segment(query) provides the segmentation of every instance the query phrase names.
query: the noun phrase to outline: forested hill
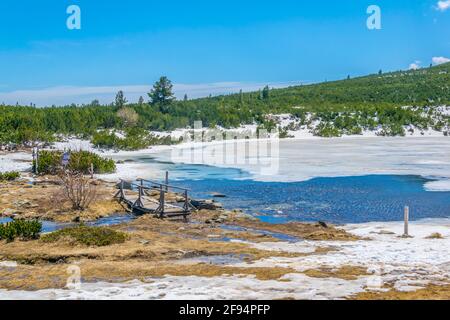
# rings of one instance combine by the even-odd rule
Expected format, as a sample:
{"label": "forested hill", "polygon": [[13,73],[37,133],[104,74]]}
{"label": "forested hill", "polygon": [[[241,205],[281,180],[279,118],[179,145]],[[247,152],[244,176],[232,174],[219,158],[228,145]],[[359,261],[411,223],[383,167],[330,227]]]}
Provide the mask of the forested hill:
{"label": "forested hill", "polygon": [[[161,92],[169,94],[160,101],[150,95],[150,103],[142,99],[138,104],[128,104],[123,96],[116,97],[116,102],[106,106],[94,101],[90,105],[43,108],[0,105],[0,143],[39,140],[49,140],[56,134],[75,134],[90,137],[99,129],[125,129],[130,127],[148,130],[169,130],[188,126],[197,120],[202,120],[205,126],[237,127],[241,124],[256,123],[267,126],[266,114],[291,113],[300,119],[301,125],[316,120],[322,125],[314,134],[325,136],[331,136],[343,134],[357,134],[363,130],[382,126],[388,135],[402,134],[402,126],[409,125],[424,127],[431,126],[440,130],[449,126],[448,117],[436,119],[432,119],[428,106],[450,105],[450,63],[437,66],[415,70],[384,73],[336,81],[278,89],[263,88],[259,91],[188,100],[175,101],[170,97],[171,85],[167,78],[165,83],[166,87],[161,88],[161,83],[154,84],[161,90],[153,95],[158,98]],[[401,106],[414,106],[418,108],[406,109]]]}
{"label": "forested hill", "polygon": [[[272,105],[278,107],[302,106],[312,108],[319,106],[375,104],[383,104],[395,106],[433,104],[450,104],[450,62],[442,65],[422,69],[387,73],[383,74],[381,71],[377,74],[367,76],[336,81],[271,90],[270,99]],[[231,96],[214,98],[227,103],[235,103],[240,100],[240,96],[236,94]],[[257,102],[258,94],[254,93],[244,94],[244,101]]]}

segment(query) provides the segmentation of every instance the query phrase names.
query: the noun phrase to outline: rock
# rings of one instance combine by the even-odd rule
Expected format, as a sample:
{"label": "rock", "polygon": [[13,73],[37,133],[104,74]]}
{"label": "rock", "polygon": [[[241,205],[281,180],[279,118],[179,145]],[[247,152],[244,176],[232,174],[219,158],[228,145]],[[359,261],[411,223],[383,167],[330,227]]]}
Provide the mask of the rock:
{"label": "rock", "polygon": [[217,210],[218,209],[222,209],[223,208],[223,204],[221,203],[216,202],[215,204],[214,202],[214,204]]}
{"label": "rock", "polygon": [[215,192],[211,193],[211,196],[215,198],[226,198],[227,196],[223,194]]}
{"label": "rock", "polygon": [[140,240],[139,243],[143,245],[146,245],[150,243],[150,241],[148,240],[142,239],[144,240]]}
{"label": "rock", "polygon": [[14,217],[15,215],[15,211],[9,208],[8,208],[4,210],[2,216],[7,217]]}
{"label": "rock", "polygon": [[219,208],[221,208],[217,206],[217,204],[210,200],[191,200],[191,204],[196,208],[199,210],[205,209],[206,210],[215,210]]}
{"label": "rock", "polygon": [[180,203],[185,201],[185,198],[181,196],[176,196],[175,198],[176,202]]}
{"label": "rock", "polygon": [[328,226],[325,222],[321,221],[318,221],[318,225],[324,228],[328,228]]}
{"label": "rock", "polygon": [[381,230],[376,234],[385,235],[394,235],[395,233],[391,231],[385,230]]}
{"label": "rock", "polygon": [[81,220],[79,216],[78,216],[74,218],[73,217],[72,222],[79,223]]}

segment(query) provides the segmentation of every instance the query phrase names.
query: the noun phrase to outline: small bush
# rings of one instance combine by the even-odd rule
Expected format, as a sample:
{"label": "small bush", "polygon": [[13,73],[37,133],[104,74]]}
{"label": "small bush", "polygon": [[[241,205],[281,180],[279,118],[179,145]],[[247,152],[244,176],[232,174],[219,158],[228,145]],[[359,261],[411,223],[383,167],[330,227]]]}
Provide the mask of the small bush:
{"label": "small bush", "polygon": [[42,223],[36,220],[29,220],[31,221],[23,220],[15,220],[5,224],[0,224],[0,240],[6,240],[9,242],[13,241],[17,238],[20,238],[22,240],[30,240],[37,239],[42,229]]}
{"label": "small bush", "polygon": [[332,137],[338,137],[342,136],[342,132],[331,123],[321,122],[313,131],[313,135],[315,136],[331,138]]}
{"label": "small bush", "polygon": [[125,233],[113,230],[113,229],[105,227],[93,227],[82,225],[79,226],[68,228],[56,231],[52,233],[47,234],[41,237],[41,241],[48,243],[56,242],[60,240],[68,240],[68,241],[89,246],[105,246],[122,243],[126,241],[128,237]]}
{"label": "small bush", "polygon": [[426,237],[426,239],[443,239],[445,238],[441,235],[443,234],[437,233],[432,233],[432,234]]}
{"label": "small bush", "polygon": [[[104,158],[94,153],[85,151],[70,152],[70,160],[68,165],[68,169],[80,172],[84,174],[88,174],[92,163],[94,168],[94,173],[98,174],[111,173],[116,172],[116,166],[114,160]],[[41,174],[57,174],[62,165],[63,152],[59,151],[44,151],[39,151],[38,172]],[[35,161],[32,167],[36,166]]]}
{"label": "small bush", "polygon": [[95,147],[100,148],[122,150],[131,151],[143,149],[147,148],[154,145],[169,145],[174,144],[170,136],[166,137],[158,137],[150,133],[146,130],[138,127],[133,127],[129,128],[126,128],[124,132],[124,137],[118,137],[114,132],[110,133],[109,131],[100,131],[93,135],[91,142]]}
{"label": "small bush", "polygon": [[0,171],[0,182],[7,181],[13,181],[19,178],[20,178],[20,173],[16,171],[10,171],[12,172],[7,172],[1,173]]}

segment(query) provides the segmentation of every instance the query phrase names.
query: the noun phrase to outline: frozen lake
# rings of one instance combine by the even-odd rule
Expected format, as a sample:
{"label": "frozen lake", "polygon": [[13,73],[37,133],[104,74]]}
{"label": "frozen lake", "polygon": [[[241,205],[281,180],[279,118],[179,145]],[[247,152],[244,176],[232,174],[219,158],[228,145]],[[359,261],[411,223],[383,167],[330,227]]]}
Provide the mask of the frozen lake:
{"label": "frozen lake", "polygon": [[[212,192],[224,193],[227,197],[219,200],[228,208],[240,208],[259,216],[264,220],[278,222],[293,220],[322,220],[340,223],[401,220],[403,207],[409,205],[412,211],[412,219],[435,217],[444,218],[450,216],[450,137],[369,138],[352,138],[297,140],[280,140],[278,151],[271,157],[266,154],[255,159],[247,142],[234,142],[234,152],[243,152],[245,161],[220,161],[230,155],[230,144],[207,144],[193,148],[177,147],[174,151],[166,150],[151,154],[136,155],[132,157],[137,175],[159,178],[149,173],[170,170],[172,180],[177,180],[177,184],[191,188],[195,197],[208,198]],[[268,172],[267,168],[276,169]]]}

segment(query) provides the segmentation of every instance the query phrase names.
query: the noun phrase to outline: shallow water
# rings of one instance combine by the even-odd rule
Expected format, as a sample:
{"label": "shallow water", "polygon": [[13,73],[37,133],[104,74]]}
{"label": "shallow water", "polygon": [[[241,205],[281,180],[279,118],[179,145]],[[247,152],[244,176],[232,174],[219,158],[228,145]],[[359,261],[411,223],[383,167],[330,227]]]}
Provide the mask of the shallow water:
{"label": "shallow water", "polygon": [[[101,218],[96,221],[86,223],[86,225],[95,226],[110,226],[128,222],[136,217],[132,215],[127,214],[125,215],[115,215],[108,217]],[[64,223],[49,221],[42,221],[42,232],[44,233],[56,231],[62,229],[69,227],[76,226],[76,223]],[[7,223],[13,221],[11,218],[0,218],[0,224]]]}

